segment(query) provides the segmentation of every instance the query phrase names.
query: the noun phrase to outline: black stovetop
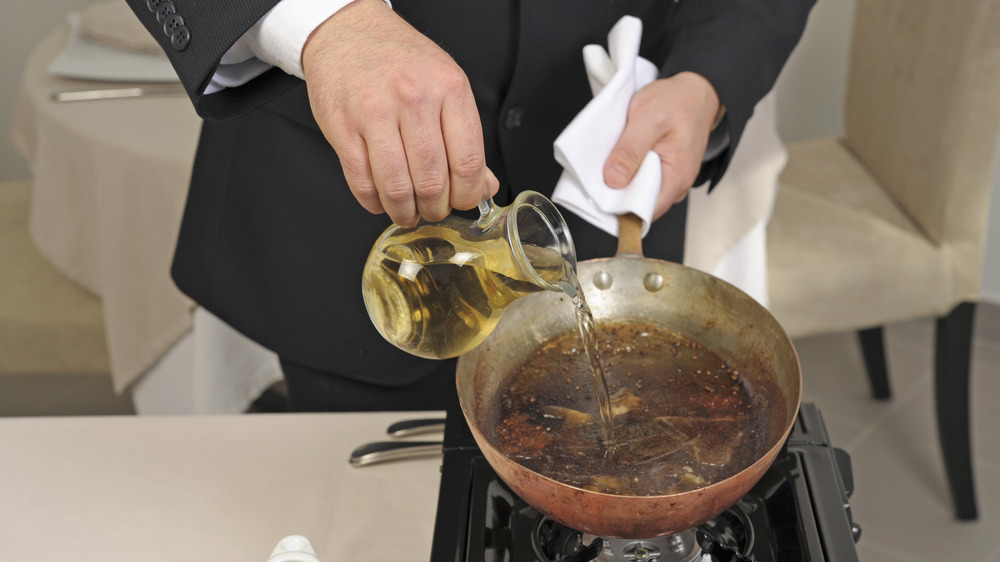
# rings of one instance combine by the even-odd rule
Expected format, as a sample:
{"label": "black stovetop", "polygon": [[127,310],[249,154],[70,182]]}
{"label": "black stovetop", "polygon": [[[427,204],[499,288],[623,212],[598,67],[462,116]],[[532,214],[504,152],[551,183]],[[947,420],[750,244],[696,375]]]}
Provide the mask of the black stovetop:
{"label": "black stovetop", "polygon": [[[707,559],[720,562],[753,560],[757,562],[834,561],[858,561],[855,545],[861,530],[852,520],[849,499],[853,486],[849,456],[832,446],[819,410],[812,403],[804,403],[783,450],[755,487],[730,509],[700,527],[694,535]],[[431,562],[558,562],[590,559],[585,550],[591,538],[544,517],[517,497],[497,476],[478,449],[459,409],[448,412],[444,443],[444,459],[431,557]]]}

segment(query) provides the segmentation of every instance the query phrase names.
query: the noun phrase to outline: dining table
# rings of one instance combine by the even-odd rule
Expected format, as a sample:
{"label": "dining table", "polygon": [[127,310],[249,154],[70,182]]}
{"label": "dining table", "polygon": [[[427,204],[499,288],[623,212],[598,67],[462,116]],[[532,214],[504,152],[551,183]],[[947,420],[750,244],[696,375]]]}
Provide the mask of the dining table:
{"label": "dining table", "polygon": [[71,560],[77,562],[175,562],[185,560],[248,562],[269,560],[276,546],[288,537],[303,537],[311,544],[319,562],[368,559],[400,561],[429,560],[440,481],[440,454],[356,467],[347,460],[354,448],[366,442],[384,440],[390,423],[439,413],[373,413],[1,418],[0,427],[0,560]]}
{"label": "dining table", "polygon": [[[176,80],[128,80],[128,75],[88,79],[82,70],[68,75],[55,69],[71,46],[84,44],[69,17],[39,41],[26,61],[14,110],[11,136],[14,146],[28,162],[34,174],[29,232],[37,248],[58,270],[101,299],[112,381],[116,393],[130,393],[138,414],[222,414],[243,412],[263,391],[282,378],[276,356],[245,337],[183,295],[171,280],[170,267],[202,121]],[[89,50],[77,59],[91,65],[101,52],[93,45],[85,45]],[[93,99],[80,92],[112,92],[115,96]],[[62,66],[81,70],[88,65],[70,63]],[[128,96],[130,87],[141,93]]]}

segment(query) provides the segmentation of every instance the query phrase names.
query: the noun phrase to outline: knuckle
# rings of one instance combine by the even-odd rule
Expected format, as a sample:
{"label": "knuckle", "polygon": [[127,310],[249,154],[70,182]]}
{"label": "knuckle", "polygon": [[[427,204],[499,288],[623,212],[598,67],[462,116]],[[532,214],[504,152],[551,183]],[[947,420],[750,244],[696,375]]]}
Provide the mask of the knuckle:
{"label": "knuckle", "polygon": [[462,69],[453,63],[439,66],[423,73],[400,78],[396,84],[396,94],[401,104],[410,109],[420,108],[438,103],[442,100],[471,93],[471,87]]}
{"label": "knuckle", "polygon": [[407,228],[415,226],[419,219],[418,215],[411,213],[395,213],[390,215],[390,217],[395,224]]}
{"label": "knuckle", "polygon": [[423,84],[413,80],[401,80],[397,85],[397,95],[400,101],[403,106],[411,109],[425,105],[430,97],[429,92]]}
{"label": "knuckle", "polygon": [[356,180],[349,182],[349,184],[356,197],[360,200],[371,201],[378,201],[378,192],[375,186],[372,182],[361,180]]}
{"label": "knuckle", "polygon": [[359,181],[361,182],[353,182],[349,181],[348,184],[355,198],[363,208],[370,212],[378,214],[385,211],[381,204],[378,193],[374,185],[369,182]]}
{"label": "knuckle", "polygon": [[384,182],[379,188],[379,192],[382,198],[391,204],[398,205],[409,203],[413,196],[413,188],[409,181],[398,179],[392,179]]}
{"label": "knuckle", "polygon": [[436,200],[440,198],[444,195],[446,187],[446,180],[439,172],[429,172],[413,180],[413,190],[418,198],[430,200]]}
{"label": "knuckle", "polygon": [[460,155],[450,163],[450,167],[453,174],[461,180],[467,181],[477,179],[480,175],[485,164],[485,158],[483,154],[476,152]]}
{"label": "knuckle", "polygon": [[643,118],[646,122],[646,126],[650,128],[652,131],[663,132],[672,129],[673,123],[672,117],[665,112],[656,110],[656,111],[646,111]]}
{"label": "knuckle", "polygon": [[467,76],[459,67],[455,66],[448,69],[443,74],[440,84],[449,95],[463,95],[471,90],[471,87]]}
{"label": "knuckle", "polygon": [[477,206],[483,195],[482,193],[468,192],[463,196],[456,196],[452,202],[452,207],[459,210],[469,210]]}
{"label": "knuckle", "polygon": [[431,222],[438,222],[444,220],[449,214],[448,208],[443,208],[433,207],[421,212],[421,217]]}
{"label": "knuckle", "polygon": [[367,158],[343,150],[337,153],[339,154],[341,166],[345,176],[349,178],[367,175],[368,165]]}

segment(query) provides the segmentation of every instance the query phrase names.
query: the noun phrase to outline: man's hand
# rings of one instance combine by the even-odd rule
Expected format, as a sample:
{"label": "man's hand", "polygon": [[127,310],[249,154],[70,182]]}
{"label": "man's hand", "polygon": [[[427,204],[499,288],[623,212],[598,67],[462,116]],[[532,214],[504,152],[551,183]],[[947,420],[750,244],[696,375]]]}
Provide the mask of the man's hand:
{"label": "man's hand", "polygon": [[486,166],[482,128],[473,94],[465,73],[446,52],[399,17],[381,0],[356,0],[333,15],[312,33],[303,50],[302,60],[312,111],[325,137],[337,153],[352,193],[366,210],[377,214],[385,212],[398,224],[411,227],[420,217],[434,222],[442,219],[453,209],[473,209],[488,189],[492,196],[500,184]]}
{"label": "man's hand", "polygon": [[646,154],[651,150],[659,155],[661,163],[661,188],[652,219],[657,220],[675,203],[684,199],[698,175],[711,130],[721,112],[719,96],[706,78],[691,72],[684,72],[668,78],[654,81],[637,92],[631,101],[625,128],[617,144],[609,156],[604,169],[605,181],[609,187],[624,188],[632,179]]}

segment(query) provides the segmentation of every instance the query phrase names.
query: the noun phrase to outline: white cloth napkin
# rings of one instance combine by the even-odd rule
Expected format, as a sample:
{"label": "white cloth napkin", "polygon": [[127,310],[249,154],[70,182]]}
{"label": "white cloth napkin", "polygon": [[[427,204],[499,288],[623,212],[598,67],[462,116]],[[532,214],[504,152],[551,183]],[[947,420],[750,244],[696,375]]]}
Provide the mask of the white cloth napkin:
{"label": "white cloth napkin", "polygon": [[658,69],[654,64],[638,55],[642,31],[642,21],[632,16],[624,16],[608,34],[608,52],[598,45],[587,45],[583,50],[584,63],[594,98],[561,133],[554,143],[555,158],[565,169],[553,192],[554,201],[612,235],[618,235],[618,215],[631,212],[643,219],[643,236],[648,232],[660,187],[661,171],[659,156],[650,150],[632,182],[624,189],[614,189],[607,186],[603,178],[604,165],[625,127],[629,104],[636,91],[658,78]]}

